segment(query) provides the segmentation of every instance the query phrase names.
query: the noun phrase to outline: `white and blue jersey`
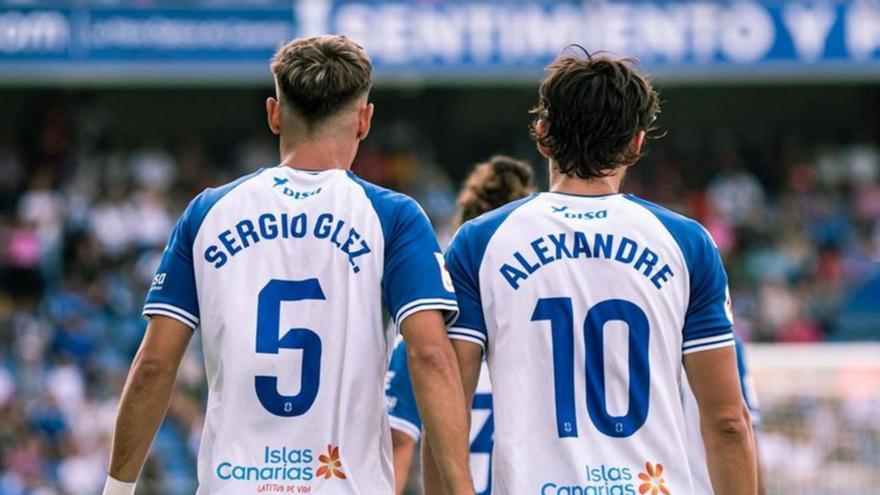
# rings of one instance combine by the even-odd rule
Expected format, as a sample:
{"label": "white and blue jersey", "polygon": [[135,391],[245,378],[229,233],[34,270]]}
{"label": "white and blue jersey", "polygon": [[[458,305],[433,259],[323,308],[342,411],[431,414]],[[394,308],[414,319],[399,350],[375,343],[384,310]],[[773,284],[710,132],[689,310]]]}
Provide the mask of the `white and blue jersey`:
{"label": "white and blue jersey", "polygon": [[475,343],[485,348],[492,385],[494,412],[493,490],[497,493],[555,495],[573,493],[636,494],[648,491],[681,495],[697,494],[688,456],[688,433],[682,402],[683,354],[734,345],[726,277],[719,253],[707,232],[698,223],[630,195],[619,194],[595,197],[543,192],[510,204],[463,225],[445,255],[458,297],[460,315],[448,330],[450,337]]}
{"label": "white and blue jersey", "polygon": [[[699,411],[697,402],[691,390],[688,382],[685,377],[682,381],[682,395],[686,421],[688,428],[688,455],[694,477],[695,493],[710,494],[714,493],[709,475],[707,461],[704,451],[705,447],[701,433]],[[760,414],[758,401],[752,377],[748,370],[744,347],[738,336],[734,332],[738,368],[741,390],[745,404],[749,411],[753,426],[757,427],[760,421]]]}
{"label": "white and blue jersey", "polygon": [[176,225],[144,305],[144,315],[168,315],[201,332],[209,390],[206,415],[198,462],[199,493],[243,495],[270,492],[374,495],[393,492],[390,433],[382,391],[395,330],[385,330],[383,302],[396,324],[419,310],[440,309],[451,319],[457,312],[456,302],[431,225],[419,206],[406,196],[374,186],[343,170],[310,172],[278,167],[259,171],[220,188],[207,190],[194,199]]}
{"label": "white and blue jersey", "polygon": [[[470,435],[471,449],[470,465],[477,495],[487,495],[491,493],[491,454],[493,446],[494,425],[492,415],[492,399],[488,368],[484,362],[481,368],[479,382],[472,406],[472,419]],[[419,441],[421,432],[421,423],[409,376],[404,343],[399,343],[393,354],[387,380],[386,397],[388,401],[389,421],[392,429],[400,431]],[[713,494],[701,433],[698,405],[685,376],[682,383],[682,394],[688,434],[688,456],[694,478],[695,493]],[[735,333],[738,370],[744,401],[750,412],[753,425],[757,426],[760,420],[757,398],[752,377],[748,370],[743,345]]]}
{"label": "white and blue jersey", "polygon": [[[470,466],[477,495],[489,495],[491,491],[491,457],[493,442],[494,426],[492,414],[492,399],[487,367],[484,361],[471,411],[470,442]],[[388,402],[389,421],[391,428],[406,434],[418,441],[420,437],[422,425],[413,392],[408,370],[405,343],[399,342],[392,355],[387,381],[386,398]]]}

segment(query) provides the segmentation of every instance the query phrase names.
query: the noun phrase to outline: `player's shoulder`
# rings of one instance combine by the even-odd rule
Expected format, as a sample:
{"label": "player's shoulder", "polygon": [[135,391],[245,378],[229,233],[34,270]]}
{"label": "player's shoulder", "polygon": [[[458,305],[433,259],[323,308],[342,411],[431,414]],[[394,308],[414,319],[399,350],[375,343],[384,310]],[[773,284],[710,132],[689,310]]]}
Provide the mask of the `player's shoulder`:
{"label": "player's shoulder", "polygon": [[703,238],[708,237],[708,232],[698,221],[656,203],[643,199],[631,194],[626,194],[625,198],[637,205],[647,210],[652,214],[675,236],[679,236]]}
{"label": "player's shoulder", "polygon": [[518,200],[509,203],[494,210],[485,213],[465,223],[460,227],[453,240],[453,244],[457,243],[467,244],[472,246],[485,248],[494,235],[498,230],[511,216],[516,211],[526,204],[536,198],[539,194],[535,193]]}
{"label": "player's shoulder", "polygon": [[375,204],[377,203],[387,207],[398,209],[403,209],[415,207],[418,208],[417,202],[409,196],[403,193],[384,187],[380,186],[358,176],[354,172],[348,171],[347,177],[362,188],[370,201]]}
{"label": "player's shoulder", "polygon": [[265,171],[265,168],[260,168],[255,171],[219,186],[206,188],[193,199],[183,214],[183,220],[188,226],[193,236],[210,211],[222,200],[235,190],[252,179],[255,178]]}
{"label": "player's shoulder", "polygon": [[625,194],[625,198],[637,206],[645,209],[658,219],[662,225],[676,241],[687,255],[692,251],[700,251],[709,247],[714,248],[715,244],[707,230],[697,221],[663,206],[643,199],[631,194]]}
{"label": "player's shoulder", "polygon": [[490,243],[498,230],[511,216],[515,212],[539,195],[535,193],[524,198],[514,201],[482,215],[463,224],[456,233],[451,242],[447,251],[447,260],[454,259],[453,265],[463,267],[475,273],[480,270],[484,257]]}
{"label": "player's shoulder", "polygon": [[414,199],[407,195],[375,184],[358,176],[353,172],[349,171],[346,177],[361,187],[383,224],[392,225],[399,222],[401,218],[406,218],[425,215],[421,207]]}

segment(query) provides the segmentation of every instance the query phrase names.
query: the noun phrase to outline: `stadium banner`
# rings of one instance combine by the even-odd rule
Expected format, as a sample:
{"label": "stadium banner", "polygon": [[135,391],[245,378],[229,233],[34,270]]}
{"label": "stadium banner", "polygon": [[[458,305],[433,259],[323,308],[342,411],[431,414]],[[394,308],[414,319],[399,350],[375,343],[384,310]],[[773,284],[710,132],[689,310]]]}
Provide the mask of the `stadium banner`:
{"label": "stadium banner", "polygon": [[569,43],[579,43],[591,51],[601,50],[638,57],[647,69],[668,80],[786,77],[880,78],[880,1],[744,1],[726,2],[653,0],[633,2],[462,1],[302,0],[257,6],[191,6],[187,7],[66,4],[0,4],[0,81],[66,82],[139,81],[266,82],[268,61],[277,45],[295,36],[323,33],[343,33],[364,44],[374,60],[379,81],[433,80],[450,81],[534,79],[544,66]]}

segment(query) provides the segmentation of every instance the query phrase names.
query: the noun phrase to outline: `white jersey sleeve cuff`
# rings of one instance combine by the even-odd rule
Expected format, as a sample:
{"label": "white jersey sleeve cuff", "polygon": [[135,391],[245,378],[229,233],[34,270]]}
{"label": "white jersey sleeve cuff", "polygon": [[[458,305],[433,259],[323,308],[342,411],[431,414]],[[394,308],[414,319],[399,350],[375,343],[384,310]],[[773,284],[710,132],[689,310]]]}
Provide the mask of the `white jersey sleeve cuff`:
{"label": "white jersey sleeve cuff", "polygon": [[431,298],[426,299],[418,299],[404,305],[398,310],[394,320],[399,328],[406,318],[420,311],[429,310],[441,310],[444,314],[444,318],[447,323],[457,318],[459,312],[457,303],[454,299]]}
{"label": "white jersey sleeve cuff", "polygon": [[730,331],[723,334],[691,340],[683,342],[683,350],[682,354],[686,355],[691,353],[705,351],[734,345],[735,344],[733,331]]}
{"label": "white jersey sleeve cuff", "polygon": [[170,317],[178,320],[194,330],[198,327],[199,318],[195,316],[183,309],[169,304],[161,303],[149,303],[144,306],[142,315],[148,318],[153,315],[161,315]]}
{"label": "white jersey sleeve cuff", "polygon": [[389,424],[391,429],[405,434],[410,437],[415,441],[419,441],[421,433],[420,428],[414,424],[404,419],[389,414]]}
{"label": "white jersey sleeve cuff", "polygon": [[480,346],[483,352],[485,352],[486,348],[487,339],[485,334],[479,331],[463,327],[453,327],[448,328],[447,333],[450,339],[461,340],[471,342]]}

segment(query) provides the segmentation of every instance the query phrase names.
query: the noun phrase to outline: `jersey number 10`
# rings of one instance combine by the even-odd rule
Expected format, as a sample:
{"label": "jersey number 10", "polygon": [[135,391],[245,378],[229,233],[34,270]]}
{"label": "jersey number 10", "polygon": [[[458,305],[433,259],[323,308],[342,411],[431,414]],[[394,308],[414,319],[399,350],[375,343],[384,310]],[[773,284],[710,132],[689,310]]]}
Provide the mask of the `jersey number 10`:
{"label": "jersey number 10", "polygon": [[[605,435],[616,437],[627,437],[635,433],[644,423],[647,418],[650,388],[649,340],[650,331],[648,321],[644,311],[632,302],[619,299],[610,299],[593,306],[588,312],[583,326],[586,379],[586,399],[587,411],[594,426]],[[579,436],[575,409],[574,362],[574,331],[572,298],[546,298],[539,299],[531,319],[535,322],[549,320],[551,324],[557,430],[560,438]],[[628,326],[628,340],[629,406],[625,416],[613,416],[608,413],[606,400],[604,354],[604,325],[611,321],[624,321]]]}

